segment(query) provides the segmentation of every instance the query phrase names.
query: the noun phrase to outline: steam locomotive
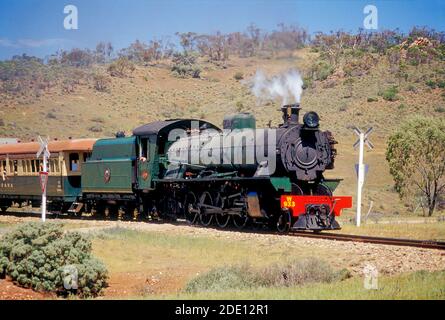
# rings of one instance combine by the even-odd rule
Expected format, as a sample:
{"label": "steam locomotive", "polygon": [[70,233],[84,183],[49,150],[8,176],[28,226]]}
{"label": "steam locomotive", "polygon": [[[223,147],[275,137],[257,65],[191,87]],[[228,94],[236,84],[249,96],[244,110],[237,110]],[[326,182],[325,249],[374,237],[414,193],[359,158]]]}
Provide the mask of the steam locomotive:
{"label": "steam locomotive", "polygon": [[[314,230],[329,230],[341,228],[335,219],[343,209],[352,207],[352,197],[332,196],[341,179],[324,179],[323,172],[333,168],[336,154],[335,141],[331,132],[319,130],[319,116],[314,112],[309,112],[299,121],[300,105],[294,104],[281,107],[284,122],[277,128],[257,129],[254,115],[243,113],[225,116],[222,130],[208,121],[193,119],[174,119],[153,122],[135,129],[130,138],[118,133],[115,138],[83,141],[73,140],[57,148],[54,141],[49,146],[51,154],[49,180],[50,189],[48,195],[50,210],[75,214],[87,212],[93,215],[155,219],[170,219],[185,218],[190,224],[199,223],[206,226],[214,224],[223,229],[231,223],[237,228],[243,228],[250,224],[270,227],[284,233],[291,229]],[[0,146],[0,165],[5,168],[4,183],[0,183],[0,207],[5,210],[14,203],[30,202],[34,205],[39,205],[36,189],[38,161],[34,153],[38,147],[34,144],[19,143],[17,147]]]}

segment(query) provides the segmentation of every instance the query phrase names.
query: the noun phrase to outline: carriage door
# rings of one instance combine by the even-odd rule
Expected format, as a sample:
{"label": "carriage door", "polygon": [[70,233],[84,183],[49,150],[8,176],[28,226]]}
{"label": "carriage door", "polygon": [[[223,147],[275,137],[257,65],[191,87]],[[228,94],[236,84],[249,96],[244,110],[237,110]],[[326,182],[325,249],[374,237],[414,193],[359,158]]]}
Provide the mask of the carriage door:
{"label": "carriage door", "polygon": [[151,186],[151,176],[149,168],[150,159],[149,144],[149,138],[139,138],[139,144],[138,167],[138,184],[140,189],[149,189]]}

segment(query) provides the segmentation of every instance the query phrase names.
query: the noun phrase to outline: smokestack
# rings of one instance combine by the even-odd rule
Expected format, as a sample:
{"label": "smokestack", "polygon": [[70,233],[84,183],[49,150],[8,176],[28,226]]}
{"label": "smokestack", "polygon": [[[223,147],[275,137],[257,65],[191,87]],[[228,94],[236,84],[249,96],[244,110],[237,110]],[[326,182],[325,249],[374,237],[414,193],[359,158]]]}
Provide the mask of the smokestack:
{"label": "smokestack", "polygon": [[299,104],[290,104],[288,105],[283,105],[281,109],[283,113],[283,118],[284,124],[298,124],[299,122],[299,112],[301,108]]}

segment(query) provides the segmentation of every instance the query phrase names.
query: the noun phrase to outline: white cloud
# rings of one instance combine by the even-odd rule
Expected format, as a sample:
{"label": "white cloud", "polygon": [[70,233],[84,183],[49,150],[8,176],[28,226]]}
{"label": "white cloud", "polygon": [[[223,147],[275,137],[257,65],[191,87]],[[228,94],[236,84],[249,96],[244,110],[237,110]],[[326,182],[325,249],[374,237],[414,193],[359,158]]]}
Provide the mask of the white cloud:
{"label": "white cloud", "polygon": [[8,39],[2,38],[0,38],[0,46],[3,47],[17,47],[17,45],[12,42]]}
{"label": "white cloud", "polygon": [[8,39],[1,39],[0,37],[0,45],[1,47],[24,48],[36,48],[54,46],[59,46],[73,42],[70,40],[58,38],[40,39],[20,39],[16,41],[15,42]]}

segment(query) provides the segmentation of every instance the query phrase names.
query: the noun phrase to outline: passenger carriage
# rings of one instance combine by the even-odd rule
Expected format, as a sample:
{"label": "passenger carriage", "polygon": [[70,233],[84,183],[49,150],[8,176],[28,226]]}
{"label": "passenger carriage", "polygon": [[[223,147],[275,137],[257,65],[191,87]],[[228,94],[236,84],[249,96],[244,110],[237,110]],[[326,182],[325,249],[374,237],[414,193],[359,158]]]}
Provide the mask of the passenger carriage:
{"label": "passenger carriage", "polygon": [[[42,169],[43,161],[37,158],[36,154],[39,149],[39,145],[36,141],[27,143],[17,143],[0,145],[0,207],[2,211],[5,211],[15,203],[20,206],[26,203],[36,207],[40,206],[42,193],[39,178],[39,173]],[[56,211],[68,210],[75,201],[81,192],[81,173],[83,164],[90,155],[96,139],[71,139],[69,140],[56,140],[49,142],[48,147],[51,155],[48,161],[48,171],[47,194],[50,209]]]}

